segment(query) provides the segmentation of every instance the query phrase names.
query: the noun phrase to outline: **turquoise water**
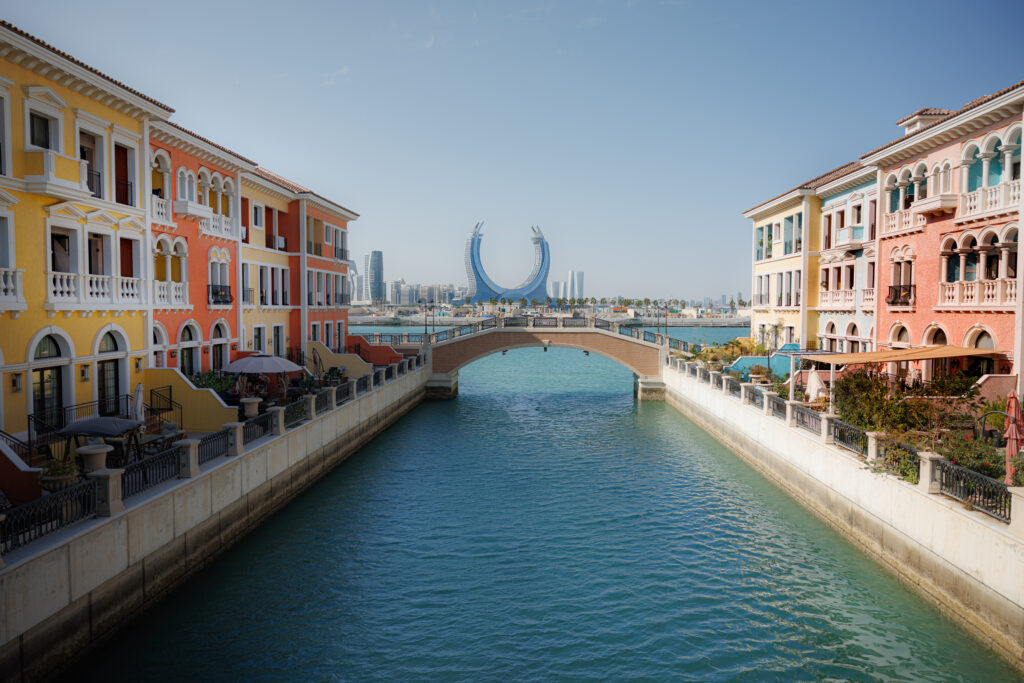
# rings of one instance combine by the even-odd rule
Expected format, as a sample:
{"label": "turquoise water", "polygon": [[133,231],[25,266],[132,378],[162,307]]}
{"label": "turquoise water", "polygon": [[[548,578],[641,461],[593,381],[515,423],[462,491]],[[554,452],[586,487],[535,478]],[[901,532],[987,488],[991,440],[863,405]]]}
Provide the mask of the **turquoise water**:
{"label": "turquoise water", "polygon": [[[667,329],[670,336],[684,341],[705,344],[723,343],[740,336],[749,336],[749,327],[671,327]],[[423,333],[423,327],[401,326],[352,326],[349,333],[354,335],[377,332],[389,334],[414,333]],[[666,328],[644,327],[642,329],[654,332],[664,331]],[[432,329],[439,332],[454,326],[439,326]]]}
{"label": "turquoise water", "polygon": [[565,349],[524,349],[486,358],[462,369],[457,400],[423,404],[379,437],[90,657],[76,673],[82,680],[446,680],[680,679],[685,680],[1013,680],[1013,670],[672,409],[660,403],[634,403],[631,373],[603,358]]}

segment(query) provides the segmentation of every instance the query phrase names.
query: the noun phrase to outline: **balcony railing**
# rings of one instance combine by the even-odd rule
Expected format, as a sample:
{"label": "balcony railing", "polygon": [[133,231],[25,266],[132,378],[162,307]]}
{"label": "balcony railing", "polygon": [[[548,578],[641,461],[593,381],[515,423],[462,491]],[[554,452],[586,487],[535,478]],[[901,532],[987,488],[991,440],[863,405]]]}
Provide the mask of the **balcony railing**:
{"label": "balcony railing", "polygon": [[926,223],[926,219],[924,215],[914,213],[910,210],[901,210],[883,215],[882,234],[885,235],[923,228]]}
{"label": "balcony railing", "polygon": [[169,224],[173,222],[171,201],[157,196],[151,196],[151,208],[153,220],[160,223]]}
{"label": "balcony railing", "polygon": [[236,237],[235,223],[233,218],[219,214],[214,214],[212,217],[200,220],[200,228],[202,232],[216,236],[228,238],[232,239]]}
{"label": "balcony railing", "polygon": [[23,270],[11,268],[0,268],[0,310],[4,310],[8,309],[12,306],[20,304],[25,304],[23,285]]}
{"label": "balcony railing", "polygon": [[861,224],[854,226],[846,226],[838,229],[835,242],[832,248],[841,249],[854,249],[858,248],[864,239],[865,229]]}
{"label": "balcony railing", "polygon": [[994,186],[983,188],[961,195],[960,206],[960,214],[958,218],[963,219],[1007,212],[1017,211],[1020,203],[1020,179],[1000,183]]}
{"label": "balcony railing", "polygon": [[754,302],[755,306],[768,306],[769,304],[770,298],[768,294],[758,294],[754,296]]}
{"label": "balcony railing", "polygon": [[256,291],[252,288],[245,288],[241,290],[242,292],[242,303],[245,305],[250,305],[253,303],[254,291]]}
{"label": "balcony railing", "polygon": [[227,285],[208,285],[209,301],[210,305],[229,305],[233,302],[233,298],[231,294],[231,287]]}
{"label": "balcony railing", "polygon": [[875,288],[866,288],[861,290],[861,303],[862,307],[874,307],[875,303]]}
{"label": "balcony railing", "polygon": [[86,172],[86,183],[89,190],[94,197],[101,198],[102,196],[102,175],[100,171],[91,169],[87,169]]}
{"label": "balcony railing", "polygon": [[307,241],[307,253],[318,256],[322,256],[322,243],[315,243],[312,241]]}
{"label": "balcony railing", "polygon": [[339,305],[351,305],[351,294],[347,293],[338,294],[336,304]]}
{"label": "balcony railing", "polygon": [[830,309],[842,309],[851,310],[855,308],[856,294],[856,290],[852,289],[839,289],[841,290],[821,291],[819,297],[819,308]]}
{"label": "balcony railing", "polygon": [[163,281],[154,281],[154,303],[159,305],[176,306],[186,306],[188,303],[187,290],[186,284],[181,282]]}
{"label": "balcony railing", "polygon": [[48,288],[47,293],[47,303],[88,305],[93,304],[113,304],[117,303],[140,304],[144,302],[142,279],[109,275],[66,273],[47,273]]}
{"label": "balcony railing", "polygon": [[891,306],[913,306],[915,302],[916,285],[890,285],[886,303]]}
{"label": "balcony railing", "polygon": [[939,306],[944,306],[970,308],[981,308],[1013,305],[1016,301],[1017,280],[1008,278],[992,280],[947,282],[939,283]]}
{"label": "balcony railing", "polygon": [[334,252],[334,258],[338,260],[349,260],[349,250],[345,248],[335,247]]}

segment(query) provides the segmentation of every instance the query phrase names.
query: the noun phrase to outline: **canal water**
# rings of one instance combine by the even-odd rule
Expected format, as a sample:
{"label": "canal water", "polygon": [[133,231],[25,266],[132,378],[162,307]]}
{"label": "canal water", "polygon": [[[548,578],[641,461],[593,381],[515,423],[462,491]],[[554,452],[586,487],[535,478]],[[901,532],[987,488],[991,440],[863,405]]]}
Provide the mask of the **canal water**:
{"label": "canal water", "polygon": [[83,662],[75,677],[95,681],[326,680],[545,680],[558,679],[737,680],[1015,680],[1015,673],[998,658],[664,403],[634,403],[631,374],[607,359],[566,349],[525,349],[486,358],[462,369],[458,399],[421,405]]}

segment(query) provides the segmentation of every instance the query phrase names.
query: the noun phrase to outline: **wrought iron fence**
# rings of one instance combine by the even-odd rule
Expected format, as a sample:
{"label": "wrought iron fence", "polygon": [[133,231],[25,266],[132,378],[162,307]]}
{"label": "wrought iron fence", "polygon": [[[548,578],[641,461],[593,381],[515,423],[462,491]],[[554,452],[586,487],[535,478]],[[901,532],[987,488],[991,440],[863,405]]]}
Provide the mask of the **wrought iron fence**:
{"label": "wrought iron fence", "polygon": [[200,465],[211,461],[216,458],[228,454],[229,434],[227,428],[204,436],[199,440],[198,449],[198,462]]}
{"label": "wrought iron fence", "polygon": [[[720,374],[711,375],[709,371],[710,380],[711,386],[715,389],[721,390],[723,385],[723,376]],[[703,381],[703,375],[702,378]]]}
{"label": "wrought iron fence", "polygon": [[580,328],[587,327],[588,323],[585,318],[577,317],[565,317],[561,319],[561,326],[564,328]]}
{"label": "wrought iron fence", "polygon": [[688,369],[689,369],[689,375],[693,377],[697,377],[698,375],[698,369],[696,365],[690,365]]}
{"label": "wrought iron fence", "polygon": [[335,398],[335,405],[339,406],[352,398],[351,382],[346,381],[336,387]]}
{"label": "wrought iron fence", "polygon": [[397,365],[396,370],[396,375],[400,377],[406,373],[406,365],[404,361]]}
{"label": "wrought iron fence", "polygon": [[305,398],[301,398],[285,406],[284,420],[286,428],[291,428],[308,419],[308,402]]}
{"label": "wrought iron fence", "polygon": [[673,337],[669,337],[669,341],[668,342],[670,349],[678,350],[682,350],[682,344],[681,340],[679,340]]}
{"label": "wrought iron fence", "polygon": [[763,409],[764,405],[764,399],[765,397],[763,393],[760,389],[753,387],[749,387],[746,394],[747,402],[748,403],[757,407]]}
{"label": "wrought iron fence", "polygon": [[172,447],[157,454],[125,467],[122,474],[122,498],[126,499],[156,485],[169,480],[177,478],[179,471],[179,456],[181,447],[177,446]]}
{"label": "wrought iron fence", "polygon": [[7,553],[36,539],[55,532],[79,521],[93,517],[96,513],[100,484],[98,480],[89,479],[36,500],[5,511],[6,519],[0,523],[0,553]]}
{"label": "wrought iron fence", "polygon": [[657,339],[657,335],[655,333],[647,331],[643,331],[642,338],[645,342],[655,343]]}
{"label": "wrought iron fence", "polygon": [[[705,368],[699,368],[699,381],[705,383],[710,383],[711,379],[711,375],[709,371]],[[718,386],[720,387],[720,376],[717,382],[719,382]]]}
{"label": "wrought iron fence", "polygon": [[558,317],[538,317],[533,317],[533,327],[538,328],[554,328],[558,326]]}
{"label": "wrought iron fence", "polygon": [[317,414],[325,413],[332,408],[331,401],[331,389],[324,389],[316,394],[315,405],[315,409]]}
{"label": "wrought iron fence", "polygon": [[395,379],[396,366],[392,365],[388,365],[384,370],[384,377],[385,381],[387,381]]}
{"label": "wrought iron fence", "polygon": [[503,327],[527,327],[529,324],[529,317],[523,316],[514,316],[503,319]]}
{"label": "wrought iron fence", "polygon": [[610,321],[598,318],[595,318],[594,323],[595,328],[607,330],[611,330],[612,324]]}
{"label": "wrought iron fence", "polygon": [[868,437],[864,430],[834,418],[831,423],[832,436],[835,444],[866,457],[868,450]]}
{"label": "wrought iron fence", "polygon": [[624,325],[620,325],[618,329],[618,334],[625,336],[633,337],[634,333],[632,328]]}
{"label": "wrought iron fence", "polygon": [[812,434],[821,435],[821,420],[820,413],[804,406],[794,406],[794,413],[797,426],[804,429]]}
{"label": "wrought iron fence", "polygon": [[405,335],[406,339],[406,343],[411,344],[417,344],[422,343],[424,339],[424,335],[421,333],[408,333]]}
{"label": "wrought iron fence", "polygon": [[368,392],[370,388],[370,381],[371,375],[367,374],[357,379],[356,386],[356,390],[357,394]]}
{"label": "wrought iron fence", "polygon": [[999,481],[950,462],[941,459],[938,463],[938,469],[941,493],[969,504],[980,511],[1004,522],[1010,522],[1011,496],[1007,486]]}
{"label": "wrought iron fence", "polygon": [[786,418],[786,400],[777,395],[770,397],[770,406],[772,415],[777,418],[785,420]]}
{"label": "wrought iron fence", "polygon": [[435,333],[434,338],[435,343],[448,340],[452,335],[450,329]]}
{"label": "wrought iron fence", "polygon": [[878,455],[881,468],[914,483],[918,482],[920,475],[920,460],[917,449],[912,445],[898,442],[887,438],[878,440]]}
{"label": "wrought iron fence", "polygon": [[487,329],[496,328],[498,324],[498,319],[493,317],[483,320],[480,324],[480,330]]}
{"label": "wrought iron fence", "polygon": [[741,387],[738,381],[731,377],[726,377],[722,379],[725,384],[727,393],[735,397],[739,397],[741,393]]}
{"label": "wrought iron fence", "polygon": [[273,432],[274,414],[268,412],[256,416],[244,422],[243,427],[243,444],[248,444]]}
{"label": "wrought iron fence", "polygon": [[471,334],[476,331],[474,325],[464,325],[457,328],[458,336],[461,336]]}

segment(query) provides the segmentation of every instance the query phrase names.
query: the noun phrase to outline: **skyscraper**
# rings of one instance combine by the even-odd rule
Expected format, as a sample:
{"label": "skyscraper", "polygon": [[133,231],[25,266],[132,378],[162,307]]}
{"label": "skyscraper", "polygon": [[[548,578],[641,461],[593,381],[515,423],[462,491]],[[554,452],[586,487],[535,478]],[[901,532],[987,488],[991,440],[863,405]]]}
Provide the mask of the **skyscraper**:
{"label": "skyscraper", "polygon": [[365,267],[364,273],[366,282],[366,286],[369,291],[367,299],[373,304],[381,304],[385,302],[386,296],[386,289],[383,272],[383,255],[381,251],[375,250],[364,257]]}
{"label": "skyscraper", "polygon": [[561,298],[561,293],[562,281],[550,281],[550,298],[554,300]]}
{"label": "skyscraper", "polygon": [[570,270],[567,285],[569,289],[568,298],[582,299],[584,296],[584,271],[578,271]]}

